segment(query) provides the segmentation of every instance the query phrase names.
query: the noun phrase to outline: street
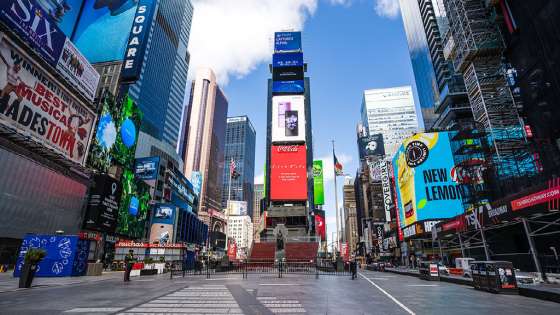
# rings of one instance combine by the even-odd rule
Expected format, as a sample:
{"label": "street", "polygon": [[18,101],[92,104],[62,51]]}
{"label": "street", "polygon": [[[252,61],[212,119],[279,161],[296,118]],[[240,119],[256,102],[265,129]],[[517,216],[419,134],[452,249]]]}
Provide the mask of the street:
{"label": "street", "polygon": [[[43,285],[51,279],[37,279],[37,285],[30,289],[18,291],[8,291],[5,284],[12,282],[5,281],[0,296],[0,308],[4,314],[71,314],[75,313],[96,314],[308,314],[535,314],[557,314],[559,304],[515,295],[500,295],[477,291],[470,287],[442,282],[423,281],[415,277],[368,271],[360,271],[356,281],[346,276],[322,276],[318,279],[311,275],[285,275],[280,279],[274,274],[248,275],[248,279],[243,279],[241,275],[225,275],[209,279],[203,276],[174,277],[171,281],[168,274],[154,276],[134,277],[131,283],[122,283],[121,273],[104,275],[94,282],[86,278],[57,278],[57,286]],[[88,282],[75,283],[83,279]]]}

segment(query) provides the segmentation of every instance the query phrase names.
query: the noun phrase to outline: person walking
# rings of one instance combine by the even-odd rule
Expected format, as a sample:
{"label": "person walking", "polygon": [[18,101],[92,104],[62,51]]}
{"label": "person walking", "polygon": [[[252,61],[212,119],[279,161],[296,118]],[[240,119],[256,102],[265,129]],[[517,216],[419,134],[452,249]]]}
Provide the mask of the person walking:
{"label": "person walking", "polygon": [[126,282],[130,282],[130,274],[133,267],[135,263],[139,258],[138,256],[134,257],[133,252],[133,250],[129,250],[129,253],[126,255],[125,260],[125,264],[126,268],[124,281]]}

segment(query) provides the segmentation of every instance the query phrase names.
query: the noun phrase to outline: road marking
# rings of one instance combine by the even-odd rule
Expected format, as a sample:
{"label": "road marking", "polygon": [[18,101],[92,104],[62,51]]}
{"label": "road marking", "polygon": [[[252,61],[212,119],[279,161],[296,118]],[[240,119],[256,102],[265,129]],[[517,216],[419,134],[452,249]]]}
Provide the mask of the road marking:
{"label": "road marking", "polygon": [[417,315],[409,309],[395,298],[384,290],[369,279],[363,275],[364,274],[359,273],[360,275],[373,285],[390,298],[396,303],[400,306],[411,315]]}
{"label": "road marking", "polygon": [[155,281],[155,279],[147,279],[145,280],[135,280],[138,281]]}
{"label": "road marking", "polygon": [[439,285],[407,285],[405,286],[416,287],[434,287]]}
{"label": "road marking", "polygon": [[215,280],[219,281],[224,280],[239,280],[236,278],[221,278],[217,279],[204,279],[208,281]]}
{"label": "road marking", "polygon": [[117,312],[123,309],[124,308],[76,308],[69,310],[65,311],[65,312],[84,313],[88,313],[99,312],[108,313]]}
{"label": "road marking", "polygon": [[261,286],[298,286],[301,284],[258,284]]}

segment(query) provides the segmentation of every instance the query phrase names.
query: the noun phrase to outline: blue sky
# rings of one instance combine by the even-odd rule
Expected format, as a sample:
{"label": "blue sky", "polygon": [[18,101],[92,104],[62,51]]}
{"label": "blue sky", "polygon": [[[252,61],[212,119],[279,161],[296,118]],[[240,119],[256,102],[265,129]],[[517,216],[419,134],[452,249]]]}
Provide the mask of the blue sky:
{"label": "blue sky", "polygon": [[[311,81],[312,122],[315,139],[314,157],[323,160],[325,171],[325,208],[329,243],[333,231],[336,231],[334,187],[332,165],[332,140],[335,141],[336,154],[346,173],[354,177],[358,164],[358,154],[355,132],[360,119],[360,107],[364,90],[412,85],[418,115],[421,120],[414,78],[401,16],[398,7],[398,0],[329,1],[301,0],[298,6],[294,5],[295,0],[290,1],[292,7],[280,8],[281,4],[265,4],[261,12],[253,8],[227,25],[209,26],[206,17],[225,18],[227,12],[235,16],[236,7],[229,7],[219,0],[194,0],[195,10],[189,50],[192,54],[189,78],[194,78],[197,66],[208,66],[213,68],[229,102],[229,116],[247,115],[257,131],[255,182],[262,182],[263,166],[265,162],[265,150],[267,79],[271,78],[268,66],[273,52],[267,48],[273,31],[291,28],[302,31],[304,38],[304,61],[308,63],[307,75]],[[342,204],[342,187],[345,179],[338,177],[338,202]],[[239,0],[241,9],[251,0]],[[282,21],[290,21],[294,26],[287,25]]]}

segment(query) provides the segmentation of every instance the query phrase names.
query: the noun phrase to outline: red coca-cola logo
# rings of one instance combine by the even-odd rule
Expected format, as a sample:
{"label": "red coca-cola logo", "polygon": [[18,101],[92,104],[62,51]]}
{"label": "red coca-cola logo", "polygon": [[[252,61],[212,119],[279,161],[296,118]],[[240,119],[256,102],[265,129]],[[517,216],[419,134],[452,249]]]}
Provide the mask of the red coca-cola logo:
{"label": "red coca-cola logo", "polygon": [[277,151],[278,152],[282,153],[291,152],[298,152],[298,149],[299,145],[288,145],[286,146],[278,146]]}

